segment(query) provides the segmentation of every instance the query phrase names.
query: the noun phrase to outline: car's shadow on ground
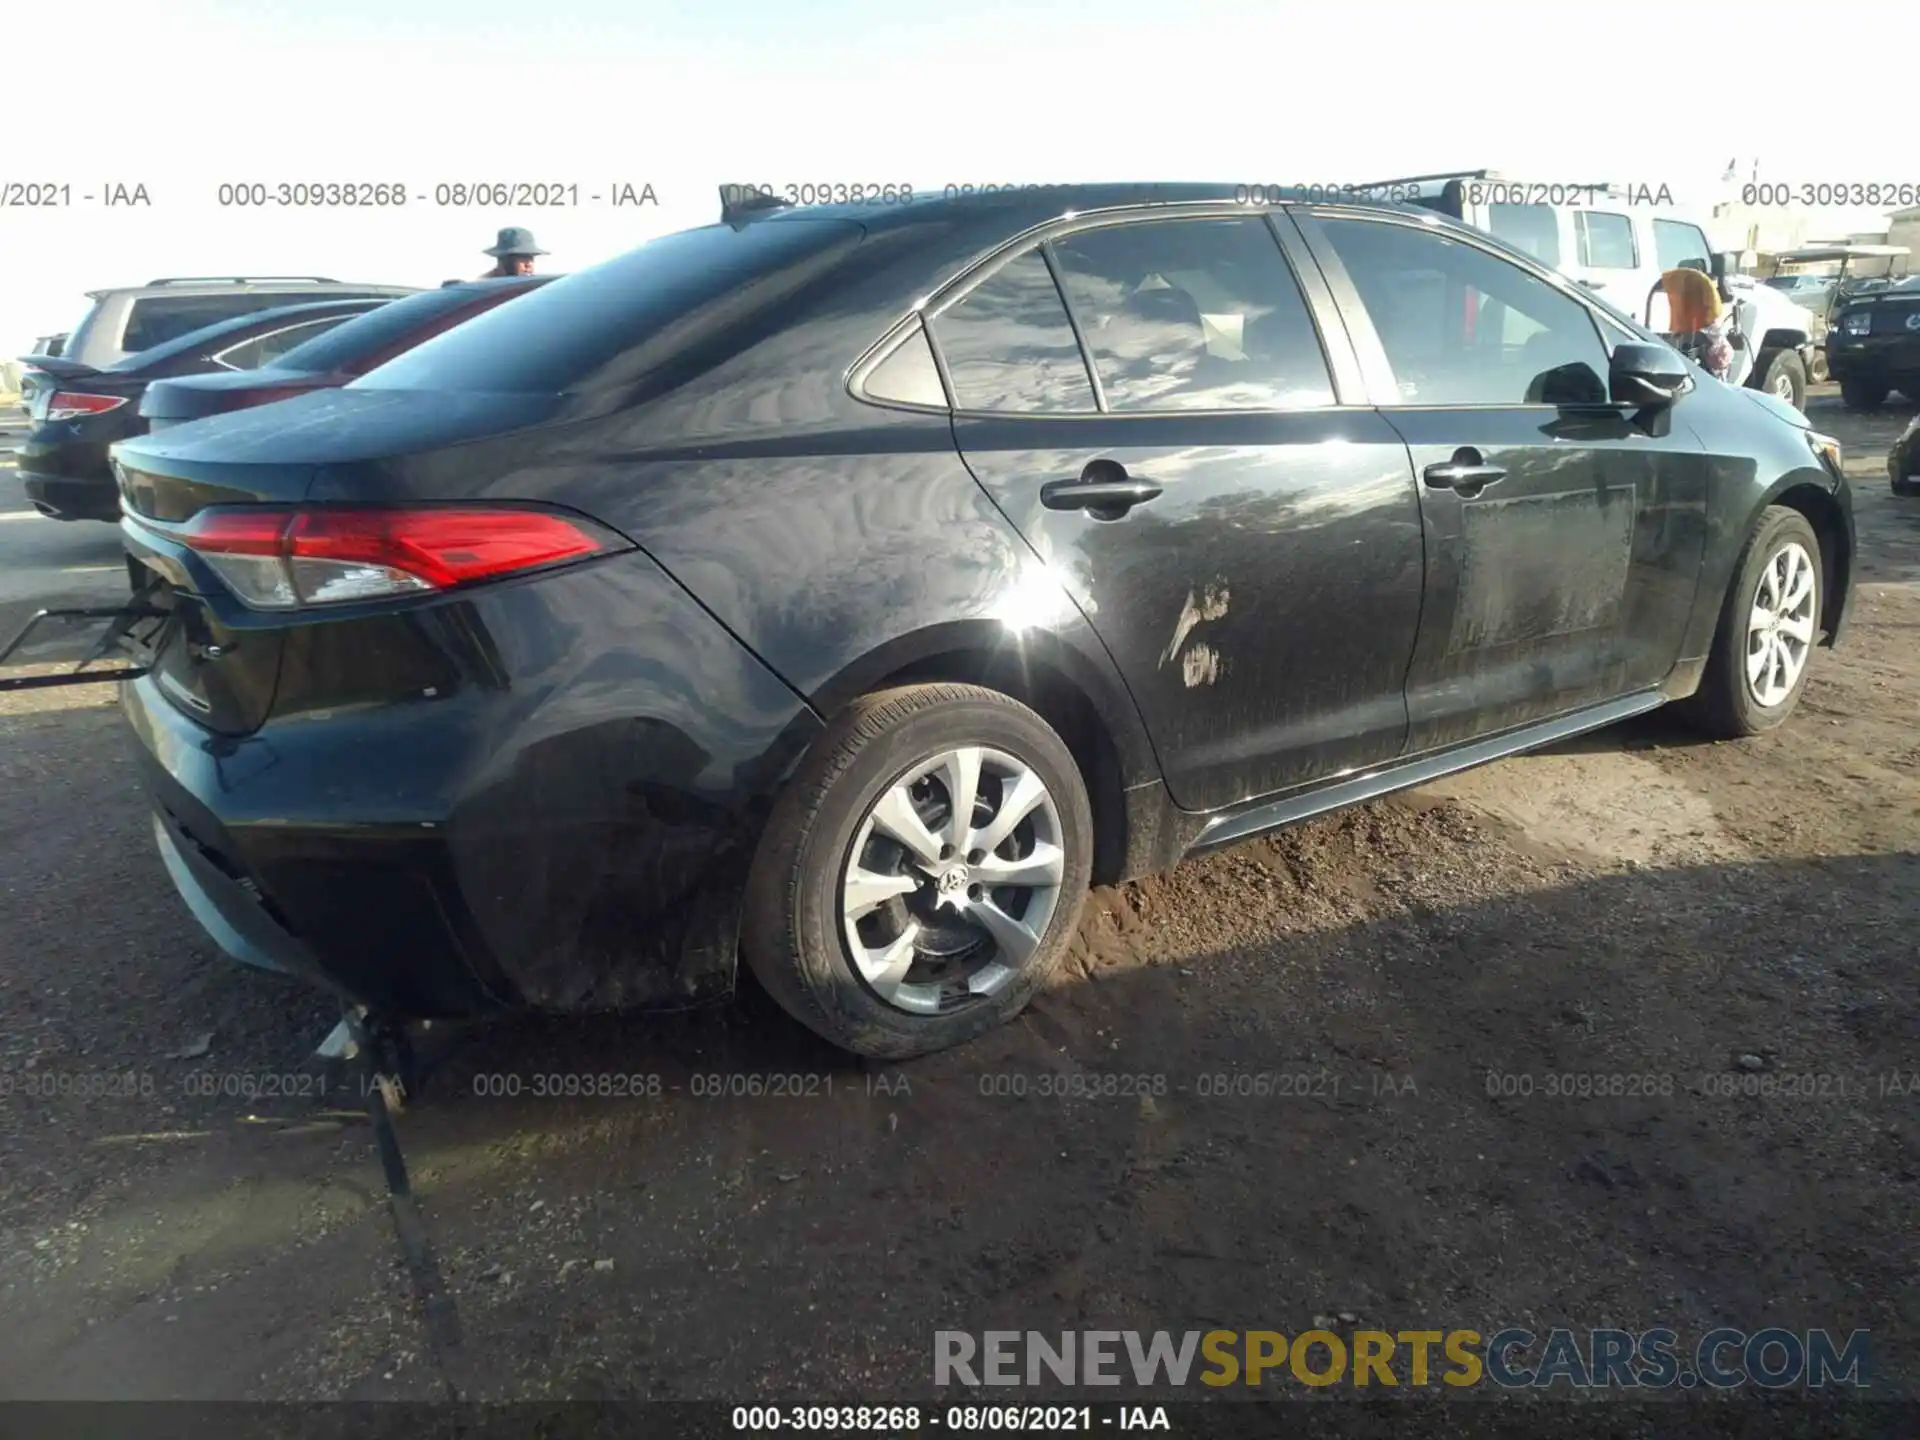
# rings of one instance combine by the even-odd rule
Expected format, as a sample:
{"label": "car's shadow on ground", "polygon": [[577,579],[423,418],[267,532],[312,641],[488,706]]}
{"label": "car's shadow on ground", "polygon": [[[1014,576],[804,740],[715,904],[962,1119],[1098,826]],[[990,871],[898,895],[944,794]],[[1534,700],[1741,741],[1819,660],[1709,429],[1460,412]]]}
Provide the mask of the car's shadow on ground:
{"label": "car's shadow on ground", "polygon": [[[859,1066],[758,1001],[677,1017],[529,1018],[463,1028],[397,1126],[464,1337],[456,1362],[478,1393],[688,1397],[896,1395],[925,1381],[932,1329],[1308,1328],[1320,1314],[1393,1329],[1526,1324],[1871,1328],[1883,1377],[1914,1387],[1920,1319],[1911,1195],[1920,1171],[1916,972],[1920,861],[1906,852],[1600,873],[1536,865],[1458,806],[1385,803],[1331,817],[1093,898],[1061,981],[1012,1024],[961,1050],[901,1065]],[[300,1117],[300,1102],[194,1091],[181,1077],[286,1074],[330,1021],[324,1000],[214,957],[165,885],[110,708],[0,720],[0,780],[29,797],[0,855],[18,890],[0,1034],[8,1072],[136,1070],[159,1078],[166,1097],[121,1107],[64,1097],[0,1106],[0,1265],[20,1337],[0,1371],[0,1395],[423,1394],[422,1343],[364,1126],[282,1140],[250,1120]],[[1651,718],[1586,740],[1601,749],[1668,733]]]}

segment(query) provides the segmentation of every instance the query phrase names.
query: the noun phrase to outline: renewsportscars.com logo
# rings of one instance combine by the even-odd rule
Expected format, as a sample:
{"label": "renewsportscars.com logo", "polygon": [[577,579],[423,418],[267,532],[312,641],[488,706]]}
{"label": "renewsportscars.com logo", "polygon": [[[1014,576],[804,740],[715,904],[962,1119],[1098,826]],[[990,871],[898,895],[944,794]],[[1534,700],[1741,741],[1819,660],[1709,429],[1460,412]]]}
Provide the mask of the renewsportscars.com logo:
{"label": "renewsportscars.com logo", "polygon": [[1622,1329],[1554,1329],[1543,1335],[1521,1328],[1505,1328],[1485,1338],[1477,1330],[1355,1330],[1344,1336],[1321,1328],[1289,1336],[1272,1330],[1188,1332],[1088,1331],[1080,1332],[936,1331],[933,1376],[937,1386],[1160,1386],[1255,1386],[1289,1380],[1306,1386],[1550,1388],[1563,1380],[1571,1389],[1730,1389],[1750,1385],[1771,1389],[1870,1386],[1869,1332],[1856,1329],[1838,1341],[1827,1331],[1714,1329],[1687,1347],[1676,1330],[1660,1327],[1637,1333]]}

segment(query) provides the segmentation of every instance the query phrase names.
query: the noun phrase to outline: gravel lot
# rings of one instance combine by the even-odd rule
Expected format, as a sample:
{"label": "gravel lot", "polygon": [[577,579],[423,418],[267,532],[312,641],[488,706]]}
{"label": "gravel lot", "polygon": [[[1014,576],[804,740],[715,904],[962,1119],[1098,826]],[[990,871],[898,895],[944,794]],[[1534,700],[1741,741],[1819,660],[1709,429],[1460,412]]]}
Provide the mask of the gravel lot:
{"label": "gravel lot", "polygon": [[[848,1065],[757,1003],[672,1020],[512,1023],[449,1038],[430,1092],[397,1123],[445,1291],[429,1325],[400,1250],[368,1124],[307,1097],[206,1095],[226,1078],[287,1074],[335,1018],[307,991],[218,960],[164,881],[109,693],[75,690],[0,699],[0,1072],[16,1084],[0,1106],[0,1396],[42,1398],[551,1397],[878,1399],[929,1395],[934,1329],[1307,1329],[1316,1315],[1387,1330],[1611,1325],[1872,1330],[1876,1389],[1920,1397],[1920,946],[1920,504],[1889,496],[1882,456],[1908,413],[1850,417],[1822,393],[1814,418],[1849,445],[1864,579],[1847,647],[1819,655],[1799,716],[1782,731],[1745,744],[1699,745],[1659,714],[1094,895],[1066,978],[1015,1025],[962,1052],[877,1070]],[[537,1076],[636,1075],[640,1097],[535,1099]],[[26,1078],[130,1073],[142,1095],[27,1094]],[[1550,1095],[1560,1075],[1652,1077],[1629,1095]],[[1320,1076],[1307,1095],[1215,1093],[1269,1072]],[[26,519],[0,525],[0,545],[94,543]],[[1813,1077],[1813,1094],[1717,1094],[1754,1078]],[[1531,1095],[1489,1096],[1488,1073],[1531,1079]],[[0,510],[19,507],[17,482],[0,468]],[[4,601],[32,594],[11,566]]]}

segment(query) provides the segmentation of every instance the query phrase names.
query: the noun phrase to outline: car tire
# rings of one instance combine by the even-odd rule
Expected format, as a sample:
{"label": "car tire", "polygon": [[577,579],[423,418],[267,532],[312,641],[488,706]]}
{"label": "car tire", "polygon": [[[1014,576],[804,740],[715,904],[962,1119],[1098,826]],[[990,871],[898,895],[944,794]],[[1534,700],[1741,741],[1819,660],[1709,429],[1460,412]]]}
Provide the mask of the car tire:
{"label": "car tire", "polygon": [[1884,403],[1889,393],[1889,388],[1884,382],[1874,382],[1861,379],[1841,379],[1840,384],[1842,400],[1846,408],[1854,410],[1874,410]]}
{"label": "car tire", "polygon": [[[818,741],[773,808],[750,870],[741,934],[741,956],[772,999],[801,1023],[843,1049],[878,1059],[904,1059],[965,1043],[1017,1014],[1056,970],[1071,940],[1090,882],[1094,830],[1085,784],[1069,748],[1039,714],[1004,694],[974,686],[942,683],[885,690],[860,698]],[[951,795],[970,784],[975,797],[969,826],[953,826]],[[963,836],[984,846],[960,849]]]}
{"label": "car tire", "polygon": [[1761,353],[1757,360],[1751,384],[1752,388],[1769,392],[1793,405],[1797,409],[1804,409],[1808,379],[1806,368],[1799,355],[1789,349]]}
{"label": "car tire", "polygon": [[[1699,689],[1678,706],[1692,726],[1713,738],[1728,739],[1756,735],[1777,727],[1794,711],[1804,686],[1819,636],[1824,596],[1822,561],[1818,537],[1804,516],[1790,507],[1774,506],[1765,509],[1742,551],[1723,604],[1712,647]],[[1767,626],[1761,623],[1762,608],[1774,618]]]}

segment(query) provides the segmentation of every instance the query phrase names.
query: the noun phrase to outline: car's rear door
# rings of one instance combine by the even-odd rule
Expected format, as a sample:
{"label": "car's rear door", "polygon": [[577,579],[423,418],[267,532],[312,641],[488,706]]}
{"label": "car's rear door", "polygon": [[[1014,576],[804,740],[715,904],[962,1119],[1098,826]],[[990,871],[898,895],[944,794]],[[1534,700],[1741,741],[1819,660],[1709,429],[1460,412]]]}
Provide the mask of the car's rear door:
{"label": "car's rear door", "polygon": [[1703,555],[1709,461],[1697,436],[1665,410],[1649,421],[1607,402],[1609,348],[1590,307],[1559,286],[1461,232],[1444,232],[1409,218],[1324,210],[1295,216],[1342,308],[1370,389],[1412,451],[1426,536],[1426,600],[1408,690],[1411,754],[1489,735],[1659,684],[1680,656]]}
{"label": "car's rear door", "polygon": [[1406,738],[1403,680],[1417,634],[1422,586],[1421,518],[1405,444],[1359,393],[1359,376],[1325,288],[1302,251],[1295,264],[1282,244],[1291,222],[1239,208],[1069,222],[935,305],[928,320],[955,408],[955,439],[973,474],[1056,573],[1107,647],[1137,702],[1177,805],[1205,811],[1398,756]]}

